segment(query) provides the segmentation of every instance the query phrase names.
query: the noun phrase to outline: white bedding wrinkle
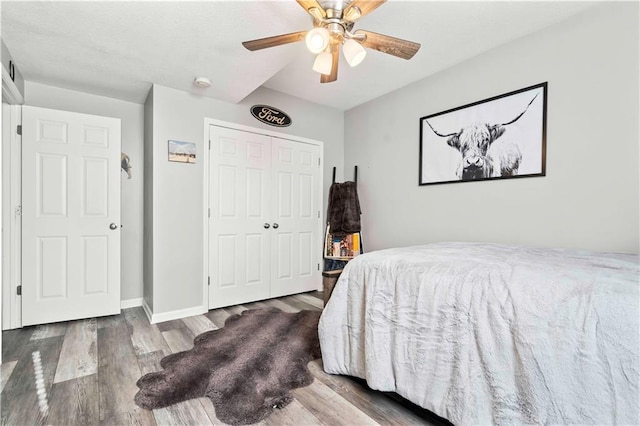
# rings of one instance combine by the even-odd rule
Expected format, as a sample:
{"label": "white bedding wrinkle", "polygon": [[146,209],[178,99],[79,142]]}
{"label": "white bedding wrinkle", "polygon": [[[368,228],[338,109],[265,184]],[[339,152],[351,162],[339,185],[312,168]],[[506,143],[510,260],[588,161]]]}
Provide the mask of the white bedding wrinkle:
{"label": "white bedding wrinkle", "polygon": [[458,425],[483,424],[639,424],[639,296],[640,276],[638,255],[610,254],[564,249],[548,249],[492,244],[440,243],[372,252],[359,256],[347,264],[320,319],[319,332],[325,372],[363,377],[373,389],[394,392]]}

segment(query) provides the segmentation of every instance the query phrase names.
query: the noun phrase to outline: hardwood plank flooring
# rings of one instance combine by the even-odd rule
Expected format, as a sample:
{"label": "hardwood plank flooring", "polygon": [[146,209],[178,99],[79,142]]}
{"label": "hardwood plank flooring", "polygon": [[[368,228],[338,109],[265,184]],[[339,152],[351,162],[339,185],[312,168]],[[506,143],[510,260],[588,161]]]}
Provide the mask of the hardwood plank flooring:
{"label": "hardwood plank flooring", "polygon": [[29,340],[34,340],[46,338],[60,336],[64,336],[67,331],[68,322],[59,322],[61,323],[45,324],[36,326]]}
{"label": "hardwood plank flooring", "polygon": [[307,294],[297,294],[299,295],[289,296],[295,299],[300,300],[303,302],[308,304],[314,306],[320,310],[323,309],[323,300],[309,295]]}
{"label": "hardwood plank flooring", "polygon": [[109,327],[98,330],[98,355],[99,359],[98,388],[100,407],[99,413],[100,417],[100,423],[112,423],[116,424],[120,421],[137,421],[154,423],[152,413],[147,410],[140,412],[134,401],[134,397],[138,390],[136,383],[141,376],[141,372],[132,341],[132,335],[125,323],[115,326]]}
{"label": "hardwood plank flooring", "polygon": [[17,363],[17,360],[4,363],[0,364],[0,392],[3,390]]}
{"label": "hardwood plank flooring", "polygon": [[17,360],[22,357],[26,346],[35,330],[35,327],[26,327],[26,328],[10,330],[2,332],[2,361],[5,362]]}
{"label": "hardwood plank flooring", "polygon": [[135,349],[135,353],[138,354],[153,352],[160,350],[168,350],[168,347],[161,334],[156,324],[150,324],[142,307],[123,310],[121,315],[123,315],[127,325],[130,327],[131,340]]}
{"label": "hardwood plank flooring", "polygon": [[323,370],[321,360],[314,360],[308,364],[308,367],[316,379],[340,395],[351,404],[359,409],[372,419],[380,424],[411,425],[421,423],[421,417],[399,405],[380,392],[372,390],[361,382],[342,376],[332,375],[326,374]]}
{"label": "hardwood plank flooring", "polygon": [[226,320],[231,314],[227,312],[223,309],[215,309],[211,310],[203,315],[208,318],[216,327],[221,328],[224,326]]}
{"label": "hardwood plank flooring", "polygon": [[271,306],[278,308],[284,312],[293,313],[297,312],[301,309],[299,309],[289,304],[284,302],[280,299],[274,299],[269,301]]}
{"label": "hardwood plank flooring", "polygon": [[[313,305],[309,304],[304,301],[293,296],[287,296],[283,298],[282,297],[282,301],[294,307],[299,310],[321,310],[321,308],[319,308]],[[322,301],[319,302],[322,303]]]}
{"label": "hardwood plank flooring", "polygon": [[[278,308],[286,312],[296,312],[302,309],[320,310],[322,306],[322,292],[308,293],[213,310],[202,315],[151,325],[141,307],[126,309],[120,315],[30,327],[3,332],[3,363],[0,369],[1,384],[1,424],[65,425],[222,425],[209,398],[195,399],[161,409],[149,411],[136,406],[133,398],[138,389],[135,382],[144,374],[160,370],[160,360],[168,354],[191,349],[195,335],[222,327],[226,319],[247,309]],[[447,425],[446,421],[404,400],[400,396],[370,390],[362,380],[343,376],[332,376],[323,372],[321,359],[309,363],[309,368],[316,380],[310,386],[292,391],[295,400],[260,423],[265,426],[304,425],[424,424],[431,425]]]}
{"label": "hardwood plank flooring", "polygon": [[314,414],[298,401],[294,399],[285,409],[279,410],[275,410],[272,414],[261,423],[268,426],[296,426],[303,425],[307,426],[326,425],[321,420],[314,416]]}
{"label": "hardwood plank flooring", "polygon": [[[17,425],[38,425],[45,424],[48,413],[48,397],[51,393],[51,389],[64,337],[59,336],[30,342],[23,347],[23,356],[19,358],[13,372],[9,378],[0,396],[2,402],[1,411],[2,424]],[[30,329],[27,334],[31,335]]]}
{"label": "hardwood plank flooring", "polygon": [[54,383],[58,383],[73,379],[95,374],[97,373],[97,320],[94,318],[91,319],[74,321],[70,323],[64,338],[59,361],[56,370]]}
{"label": "hardwood plank flooring", "polygon": [[187,317],[182,320],[190,331],[196,336],[203,333],[207,331],[214,330],[219,328],[209,319],[203,315],[199,315],[197,316]]}
{"label": "hardwood plank flooring", "polygon": [[98,375],[94,374],[74,379],[69,380],[59,383],[54,383],[52,387],[49,402],[50,411],[47,420],[47,424],[56,425],[86,425],[95,424],[97,419],[99,419],[99,399],[94,397],[99,394],[98,387]]}
{"label": "hardwood plank flooring", "polygon": [[100,329],[113,326],[125,322],[125,318],[123,314],[118,314],[120,315],[114,315],[102,317],[98,318],[97,325],[98,329]]}
{"label": "hardwood plank flooring", "polygon": [[174,329],[162,332],[162,334],[170,349],[172,353],[175,353],[190,350],[193,346],[193,340],[195,336],[186,328],[182,328]]}
{"label": "hardwood plank flooring", "polygon": [[353,425],[378,425],[378,423],[368,416],[337,393],[319,381],[315,380],[311,385],[301,388],[295,389],[291,392],[299,402],[313,413],[315,417],[323,419],[323,422],[334,426],[342,425],[346,426]]}

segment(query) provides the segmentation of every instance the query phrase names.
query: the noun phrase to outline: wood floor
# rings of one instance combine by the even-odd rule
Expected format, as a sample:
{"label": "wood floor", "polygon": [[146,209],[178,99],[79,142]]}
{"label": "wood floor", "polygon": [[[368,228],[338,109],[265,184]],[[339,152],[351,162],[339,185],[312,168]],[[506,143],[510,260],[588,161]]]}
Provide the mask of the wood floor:
{"label": "wood floor", "polygon": [[[1,424],[18,425],[198,425],[221,424],[209,399],[202,398],[151,411],[137,407],[132,400],[137,390],[135,383],[144,374],[161,369],[159,362],[166,355],[192,348],[195,336],[205,331],[222,327],[227,316],[248,309],[275,307],[287,312],[296,312],[303,309],[322,310],[322,293],[313,292],[210,311],[202,315],[151,325],[141,308],[124,309],[120,315],[29,327],[2,332],[1,397]],[[443,420],[395,395],[371,390],[359,379],[329,375],[323,372],[321,359],[310,363],[309,367],[316,380],[310,386],[292,391],[296,400],[263,421],[263,425],[298,425],[447,424]]]}

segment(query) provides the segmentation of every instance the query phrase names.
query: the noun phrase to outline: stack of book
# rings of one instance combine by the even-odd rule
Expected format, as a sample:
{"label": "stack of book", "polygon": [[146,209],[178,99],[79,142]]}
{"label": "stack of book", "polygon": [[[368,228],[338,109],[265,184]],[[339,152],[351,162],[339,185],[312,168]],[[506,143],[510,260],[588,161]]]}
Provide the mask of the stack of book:
{"label": "stack of book", "polygon": [[344,236],[333,236],[327,228],[327,232],[325,242],[325,257],[335,259],[349,259],[361,254],[360,234],[358,233],[351,234]]}

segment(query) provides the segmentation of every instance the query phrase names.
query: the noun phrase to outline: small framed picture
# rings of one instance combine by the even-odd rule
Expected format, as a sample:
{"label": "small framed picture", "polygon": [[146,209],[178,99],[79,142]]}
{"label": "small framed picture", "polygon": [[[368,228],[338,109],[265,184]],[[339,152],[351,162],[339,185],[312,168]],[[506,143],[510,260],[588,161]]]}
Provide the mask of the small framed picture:
{"label": "small framed picture", "polygon": [[546,150],[546,122],[547,82],[422,117],[420,121],[419,185],[426,185],[459,182],[537,176],[545,176]]}
{"label": "small framed picture", "polygon": [[190,163],[193,164],[196,162],[196,143],[178,141],[172,140],[168,140],[168,160],[174,162]]}

